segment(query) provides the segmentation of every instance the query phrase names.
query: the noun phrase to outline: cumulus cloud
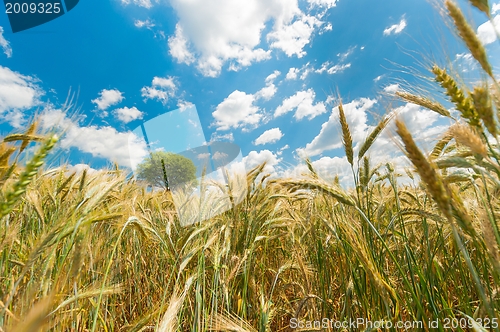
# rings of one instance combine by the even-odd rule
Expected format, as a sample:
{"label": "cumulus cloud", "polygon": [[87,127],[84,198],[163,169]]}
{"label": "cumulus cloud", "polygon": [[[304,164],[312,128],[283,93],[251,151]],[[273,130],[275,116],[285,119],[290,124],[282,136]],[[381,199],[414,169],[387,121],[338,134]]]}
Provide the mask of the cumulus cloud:
{"label": "cumulus cloud", "polygon": [[[325,157],[312,161],[312,165],[314,169],[320,177],[329,182],[332,182],[335,177],[338,176],[341,185],[345,187],[352,187],[354,183],[352,176],[351,166],[348,162],[346,157]],[[283,177],[300,178],[309,176],[310,172],[305,163],[300,163],[294,167],[286,170],[282,174]]]}
{"label": "cumulus cloud", "polygon": [[269,100],[270,99],[274,96],[277,91],[277,90],[276,86],[272,83],[268,84],[263,88],[256,93],[256,98],[261,98],[265,100]]}
{"label": "cumulus cloud", "polygon": [[124,98],[119,90],[115,89],[110,90],[104,89],[100,92],[99,93],[99,97],[90,101],[95,104],[96,104],[98,109],[102,111],[103,111],[103,116],[107,116],[107,114],[106,109],[121,102]]}
{"label": "cumulus cloud", "polygon": [[184,63],[189,65],[195,61],[195,57],[193,53],[189,50],[188,41],[187,37],[185,36],[181,25],[177,23],[174,36],[168,37],[169,52],[172,57],[179,63]]}
{"label": "cumulus cloud", "polygon": [[6,122],[15,128],[20,128],[24,122],[24,114],[23,112],[36,106],[41,104],[40,98],[44,93],[42,89],[37,85],[37,81],[33,78],[29,76],[25,76],[11,70],[9,68],[0,66],[0,122]]}
{"label": "cumulus cloud", "polygon": [[496,13],[500,12],[500,3],[496,3],[492,5],[492,10],[491,8],[492,14],[496,14]]}
{"label": "cumulus cloud", "polygon": [[250,151],[247,156],[243,157],[242,161],[244,165],[246,170],[249,170],[265,162],[266,162],[266,166],[263,170],[264,173],[268,173],[273,176],[277,176],[277,170],[276,166],[280,163],[282,159],[272,152],[268,150],[262,150],[258,152],[256,151]]}
{"label": "cumulus cloud", "polygon": [[263,98],[261,99],[267,100],[271,99],[275,94],[277,91],[277,89],[274,83],[275,79],[281,74],[280,72],[276,70],[265,79],[266,86],[260,90],[254,96],[258,99]]}
{"label": "cumulus cloud", "polygon": [[402,18],[400,22],[397,24],[395,24],[387,28],[383,31],[383,35],[388,36],[392,34],[398,34],[400,33],[406,28],[407,24],[407,23],[405,18]]}
{"label": "cumulus cloud", "polygon": [[0,26],[0,46],[2,47],[3,51],[8,58],[10,58],[12,55],[12,49],[9,42],[4,38],[3,33],[4,32],[3,27]]}
{"label": "cumulus cloud", "polygon": [[298,120],[305,118],[312,119],[317,116],[321,114],[326,112],[326,108],[323,102],[319,102],[314,105],[315,93],[313,89],[309,89],[307,90],[299,91],[294,95],[284,100],[280,106],[275,110],[274,117],[278,117],[294,110],[295,110],[294,117]]}
{"label": "cumulus cloud", "polygon": [[[445,119],[438,114],[411,103],[407,103],[393,110],[405,123],[417,143],[424,152],[430,151],[437,140],[447,129],[449,125],[443,121],[438,121]],[[372,164],[374,165],[391,161],[397,172],[404,173],[404,168],[410,166],[407,159],[396,144],[395,129],[394,121],[390,121],[386,128],[375,141],[368,152]],[[344,154],[338,115],[338,107],[332,113],[329,120],[323,124],[319,134],[304,148],[295,150],[302,157],[308,156],[313,157],[327,151],[336,149],[343,150],[339,153]],[[370,112],[376,101],[365,98],[361,98],[343,106],[353,140],[355,157],[362,143],[375,126],[367,124],[367,112]],[[324,156],[312,162],[313,166],[320,176],[329,181],[337,174],[342,185],[348,187],[352,187],[353,183],[351,168],[347,161],[346,157],[332,157]],[[299,165],[284,172],[284,176],[298,176],[309,173],[305,165]]]}
{"label": "cumulus cloud", "polygon": [[167,102],[169,98],[174,96],[177,89],[174,77],[170,76],[166,78],[160,77],[154,77],[152,81],[152,85],[148,87],[144,86],[141,90],[141,95],[145,100],[150,99],[156,99],[164,104]]}
{"label": "cumulus cloud", "polygon": [[193,107],[194,105],[193,103],[188,101],[182,100],[178,100],[177,105],[177,106],[180,110],[182,112],[188,108]]}
{"label": "cumulus cloud", "polygon": [[78,175],[82,173],[83,173],[84,169],[87,173],[87,174],[91,175],[99,171],[91,167],[87,164],[76,164],[74,165],[70,165],[66,166],[67,174],[75,173]]}
{"label": "cumulus cloud", "polygon": [[278,141],[283,137],[283,133],[281,132],[280,128],[273,128],[268,130],[267,130],[262,134],[254,141],[254,145],[263,145],[265,144],[274,143]]}
{"label": "cumulus cloud", "polygon": [[235,90],[222,102],[217,106],[215,111],[212,114],[216,121],[215,124],[218,130],[228,130],[231,128],[237,128],[249,126],[256,126],[261,120],[263,116],[258,107],[254,105],[255,100],[255,96],[238,90]]}
{"label": "cumulus cloud", "polygon": [[59,146],[64,149],[76,148],[82,152],[89,153],[94,157],[98,157],[106,159],[112,162],[116,162],[121,166],[133,168],[147,156],[148,152],[144,141],[131,132],[118,132],[115,128],[108,126],[82,126],[76,121],[67,117],[64,111],[59,109],[47,108],[40,116],[42,128],[47,129],[54,127],[59,129],[65,132],[60,141]]}
{"label": "cumulus cloud", "polygon": [[131,108],[127,107],[120,108],[113,111],[114,116],[120,121],[126,124],[137,119],[141,119],[142,118],[144,113],[139,110],[138,110],[135,106]]}
{"label": "cumulus cloud", "polygon": [[217,141],[226,141],[233,142],[234,140],[234,136],[232,132],[224,134],[222,134],[219,132],[215,132],[213,133],[212,133],[210,141],[212,142]]}
{"label": "cumulus cloud", "polygon": [[295,0],[279,0],[263,1],[225,0],[213,2],[209,2],[202,0],[185,1],[181,0],[173,0],[171,3],[179,18],[174,36],[169,39],[170,53],[178,62],[189,63],[195,61],[199,71],[206,76],[214,77],[219,75],[223,65],[229,61],[232,69],[248,66],[254,62],[262,61],[270,58],[270,50],[263,50],[260,46],[262,34],[267,22],[272,20],[280,26],[283,22],[289,22],[299,11],[298,6]]}
{"label": "cumulus cloud", "polygon": [[310,41],[313,31],[323,23],[314,16],[304,15],[303,17],[290,24],[281,26],[279,29],[268,34],[267,38],[270,43],[270,48],[277,48],[281,50],[290,57],[295,55],[299,58],[303,57],[306,53],[304,48]]}
{"label": "cumulus cloud", "polygon": [[[205,76],[215,77],[219,75],[223,67],[228,63],[229,70],[238,70],[254,63],[270,59],[272,50],[282,50],[286,55],[301,57],[305,55],[305,48],[310,42],[315,31],[323,25],[321,18],[324,14],[324,10],[335,6],[336,0],[310,0],[310,8],[305,12],[300,9],[297,0],[224,0],[216,1],[194,0],[172,0],[171,4],[179,18],[174,35],[169,37],[169,47],[171,56],[179,62],[187,64],[195,64],[198,70]],[[313,7],[323,7],[319,14],[311,15]],[[267,41],[268,49],[262,45],[262,41]]]}
{"label": "cumulus cloud", "polygon": [[290,68],[286,76],[286,80],[293,80],[297,79],[298,73],[301,71],[297,68],[291,67],[293,68]]}
{"label": "cumulus cloud", "polygon": [[387,86],[383,88],[383,91],[388,93],[393,94],[398,91],[400,90],[400,88],[399,84],[392,84]]}
{"label": "cumulus cloud", "polygon": [[493,19],[493,25],[491,21],[488,21],[480,25],[477,30],[477,34],[481,42],[486,45],[490,44],[496,41],[496,38],[497,40],[495,29],[500,32],[500,15],[496,15]]}

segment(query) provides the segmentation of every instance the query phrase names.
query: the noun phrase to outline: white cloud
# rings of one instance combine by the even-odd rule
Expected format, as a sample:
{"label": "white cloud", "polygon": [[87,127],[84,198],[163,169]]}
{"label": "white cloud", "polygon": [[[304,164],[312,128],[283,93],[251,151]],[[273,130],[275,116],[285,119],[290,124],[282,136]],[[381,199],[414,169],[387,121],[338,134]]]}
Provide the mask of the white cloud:
{"label": "white cloud", "polygon": [[255,1],[235,0],[208,1],[202,0],[186,1],[182,0],[172,0],[171,3],[179,19],[176,35],[169,39],[171,53],[179,62],[196,61],[197,68],[205,75],[214,77],[219,75],[223,65],[228,61],[233,69],[249,66],[254,62],[262,61],[270,58],[270,52],[258,47],[261,42],[261,36],[267,22],[274,21],[276,26],[280,26],[285,22],[289,22],[300,11],[296,0],[272,0],[268,1],[260,0]]}
{"label": "white cloud", "polygon": [[402,18],[400,22],[389,27],[384,30],[383,33],[386,36],[393,34],[398,34],[402,32],[405,28],[407,25],[406,19],[404,18]]}
{"label": "white cloud", "polygon": [[492,9],[491,10],[492,14],[496,14],[496,13],[500,12],[500,3],[496,3],[492,5]]}
{"label": "white cloud", "polygon": [[374,82],[377,82],[381,80],[385,75],[381,75],[377,76],[375,79],[374,77]]}
{"label": "white cloud", "polygon": [[119,90],[115,89],[111,90],[104,89],[100,92],[99,93],[99,97],[91,101],[92,103],[96,104],[98,109],[104,111],[102,116],[107,116],[107,112],[105,112],[106,109],[121,102],[124,98]]}
{"label": "white cloud", "polygon": [[141,96],[145,98],[145,100],[150,99],[156,99],[160,101],[164,104],[168,101],[169,98],[174,96],[177,89],[174,77],[167,77],[169,78],[154,77],[152,81],[152,85],[148,87],[143,87],[141,90]]}
{"label": "white cloud", "polygon": [[3,33],[4,32],[3,27],[0,26],[0,45],[2,48],[7,57],[10,58],[12,55],[12,49],[8,41],[4,38]]}
{"label": "white cloud", "polygon": [[346,69],[351,67],[351,63],[346,63],[348,64],[338,64],[333,66],[327,70],[327,73],[330,74],[335,74],[343,72]]}
{"label": "white cloud", "polygon": [[286,80],[293,80],[297,79],[298,74],[300,70],[297,68],[291,67],[293,68],[290,68],[286,76]]}
{"label": "white cloud", "polygon": [[117,162],[119,165],[133,168],[147,156],[146,143],[131,132],[118,132],[115,128],[108,126],[80,126],[78,122],[68,118],[64,111],[50,108],[44,110],[41,115],[41,120],[42,128],[48,129],[54,126],[65,132],[60,142],[60,147],[64,149],[76,148],[85,153],[89,153],[94,157],[98,157],[106,159],[112,162]]}
{"label": "white cloud", "polygon": [[217,106],[215,111],[212,114],[216,121],[217,130],[228,130],[231,128],[235,128],[244,127],[249,125],[254,126],[260,122],[263,116],[258,107],[254,105],[255,96],[251,94],[247,94],[238,90],[235,90],[222,102]]}
{"label": "white cloud", "polygon": [[399,84],[392,84],[387,86],[383,89],[383,90],[388,93],[394,94],[396,92],[400,90],[400,88]]}
{"label": "white cloud", "polygon": [[[353,183],[351,166],[348,162],[346,157],[326,157],[326,156],[312,162],[312,166],[319,176],[325,180],[331,183],[336,176],[338,176],[341,185],[345,187],[352,187]],[[298,165],[283,172],[283,177],[287,177],[298,178],[307,177],[311,174],[304,162]]]}
{"label": "white cloud", "polygon": [[219,141],[226,141],[233,142],[234,140],[234,136],[232,132],[225,134],[221,134],[218,132],[213,132],[211,138],[210,142]]}
{"label": "white cloud", "polygon": [[[304,48],[310,42],[315,31],[323,25],[321,19],[326,10],[314,10],[315,14],[310,15],[314,7],[320,6],[327,9],[333,7],[337,1],[331,0],[311,0],[309,9],[304,13],[300,8],[297,0],[221,0],[217,1],[195,0],[172,0],[171,4],[179,18],[174,35],[169,37],[170,54],[179,62],[188,64],[195,63],[199,71],[206,76],[215,77],[219,75],[223,67],[227,64],[229,70],[238,70],[254,63],[270,59],[272,50],[277,49],[282,50],[286,55],[302,57],[305,53]],[[268,49],[263,45],[262,41],[267,41]]]}
{"label": "white cloud", "polygon": [[98,172],[96,169],[92,168],[87,164],[76,164],[74,165],[70,165],[66,166],[67,174],[75,173],[78,175],[82,173],[85,169],[87,172],[87,174],[91,175]]}
{"label": "white cloud", "polygon": [[277,70],[275,70],[272,74],[268,75],[265,80],[266,83],[273,83],[276,78],[281,74],[281,72]]}
{"label": "white cloud", "polygon": [[182,112],[188,108],[193,107],[194,105],[194,104],[188,101],[182,100],[178,100],[177,105],[177,106],[180,110]]}
{"label": "white cloud", "polygon": [[140,7],[145,7],[143,8],[149,9],[153,7],[151,0],[121,0],[121,2],[123,5],[127,5],[131,3]]}
{"label": "white cloud", "polygon": [[9,68],[0,66],[0,122],[6,122],[16,128],[21,127],[24,121],[24,116],[23,111],[30,109],[41,104],[40,98],[44,93],[42,89],[36,84],[36,80],[31,77],[22,75],[9,69]]}
{"label": "white cloud", "polygon": [[269,173],[276,177],[277,171],[275,166],[279,164],[282,159],[270,151],[268,150],[262,150],[258,152],[256,151],[250,151],[247,156],[243,157],[242,161],[244,165],[246,170],[249,170],[265,162],[267,163],[263,171],[265,173]]}
{"label": "white cloud", "polygon": [[113,111],[114,116],[119,120],[124,123],[128,123],[137,119],[141,119],[142,118],[144,113],[139,110],[135,107],[135,106],[131,108],[127,107],[120,108]]}
{"label": "white cloud", "polygon": [[254,145],[262,145],[270,143],[274,143],[278,141],[283,137],[283,133],[281,132],[280,128],[273,128],[268,130],[267,130],[262,134],[254,141]]}
{"label": "white cloud", "polygon": [[321,74],[322,73],[326,71],[330,65],[331,64],[330,61],[327,61],[323,63],[319,69],[315,69],[314,72],[317,73]]}
{"label": "white cloud", "polygon": [[[393,110],[405,123],[417,143],[424,152],[428,152],[439,138],[447,129],[449,125],[438,122],[441,117],[436,113],[413,104],[408,103]],[[398,140],[394,121],[391,121],[375,141],[368,152],[372,165],[390,162],[394,165],[396,172],[404,174],[404,167],[409,167],[409,162],[394,141]],[[341,149],[341,153],[344,154],[338,115],[338,108],[334,108],[329,120],[323,124],[320,133],[304,148],[296,150],[299,156],[316,156],[328,150]],[[367,136],[375,127],[367,124],[367,114],[377,101],[362,98],[344,105],[344,109],[353,140],[355,157],[359,150],[360,146]],[[313,166],[320,176],[329,182],[337,174],[342,185],[348,187],[353,187],[353,182],[351,169],[345,157],[329,157],[325,156],[312,162]],[[309,173],[305,165],[300,165],[292,169],[285,171],[284,176],[299,176],[303,173]],[[408,180],[400,177],[399,181]]]}
{"label": "white cloud", "polygon": [[324,33],[326,31],[331,31],[333,28],[332,24],[329,21],[327,24],[323,26],[323,28],[320,32],[320,34]]}
{"label": "white cloud", "polygon": [[[319,133],[315,138],[302,149],[297,149],[298,154],[302,156],[314,156],[322,153],[328,150],[336,149],[342,146],[341,138],[341,134],[339,126],[338,106],[333,109],[328,120],[323,124]],[[376,102],[376,100],[366,98],[362,98],[343,105],[344,112],[351,132],[352,139],[356,142],[362,140],[365,136],[367,128],[367,116],[366,111],[370,109]]]}
{"label": "white cloud", "polygon": [[296,110],[294,116],[297,120],[301,120],[305,117],[312,119],[317,116],[321,114],[326,112],[326,108],[323,102],[319,102],[314,105],[315,93],[313,89],[309,89],[305,91],[299,91],[294,95],[284,100],[280,106],[275,110],[274,117],[278,117],[291,111]]}
{"label": "white cloud", "polygon": [[313,31],[324,23],[313,16],[306,15],[301,18],[288,25],[284,25],[279,29],[268,34],[267,38],[271,47],[281,49],[289,57],[295,55],[299,58],[303,57],[306,53],[303,49],[310,41]]}
{"label": "white cloud", "polygon": [[486,45],[490,44],[496,41],[497,38],[495,30],[500,31],[500,15],[496,15],[493,19],[493,24],[489,21],[486,22],[480,25],[477,30],[477,34],[481,42]]}
{"label": "white cloud", "polygon": [[255,94],[256,99],[260,99],[261,98],[265,100],[269,100],[270,99],[274,96],[277,91],[277,89],[274,83],[275,79],[281,74],[280,72],[276,70],[271,74],[266,77],[265,82],[266,82],[266,86],[260,90]]}
{"label": "white cloud", "polygon": [[257,98],[261,98],[265,100],[269,100],[270,99],[274,96],[277,91],[277,90],[276,86],[272,83],[267,85],[256,93],[255,96]]}
{"label": "white cloud", "polygon": [[149,19],[147,19],[143,21],[141,20],[135,20],[134,25],[138,28],[146,27],[147,29],[151,29],[156,25]]}
{"label": "white cloud", "polygon": [[285,150],[290,148],[288,144],[285,145],[279,149],[276,153],[277,156],[281,156],[284,150]]}
{"label": "white cloud", "polygon": [[175,35],[168,38],[169,52],[172,57],[176,59],[176,61],[180,63],[184,63],[189,65],[195,61],[195,57],[193,53],[188,49],[188,41],[183,32],[183,30],[180,24],[176,25]]}

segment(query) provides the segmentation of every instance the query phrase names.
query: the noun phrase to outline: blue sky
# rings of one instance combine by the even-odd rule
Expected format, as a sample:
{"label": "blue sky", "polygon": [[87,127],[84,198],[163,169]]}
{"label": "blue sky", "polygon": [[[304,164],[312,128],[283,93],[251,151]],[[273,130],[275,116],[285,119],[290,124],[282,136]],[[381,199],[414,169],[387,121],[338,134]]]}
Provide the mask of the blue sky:
{"label": "blue sky", "polygon": [[[342,98],[357,148],[380,117],[391,109],[398,109],[418,139],[424,143],[442,134],[449,122],[437,115],[413,105],[396,101],[390,95],[399,89],[411,89],[418,84],[427,84],[416,73],[430,76],[425,70],[434,60],[443,65],[452,65],[467,79],[473,79],[474,61],[448,30],[435,5],[423,0],[142,0],[82,0],[72,11],[46,24],[18,33],[12,33],[6,14],[0,14],[0,136],[22,128],[34,112],[41,114],[43,126],[56,125],[67,132],[60,145],[62,156],[72,165],[88,163],[96,169],[115,161],[124,168],[144,156],[144,146],[130,134],[143,122],[156,118],[154,126],[158,144],[168,149],[194,148],[198,141],[230,141],[240,146],[245,166],[251,167],[267,159],[268,171],[287,175],[304,169],[298,166],[302,156],[310,156],[318,169],[326,174],[340,173],[349,176],[338,129],[337,107],[338,95]],[[478,12],[459,2],[473,20],[479,36],[486,43],[490,55],[499,54],[491,23]],[[371,150],[372,158],[379,161],[398,158],[389,130]],[[77,95],[73,100],[79,114],[71,116],[61,108],[70,90]],[[500,27],[500,4],[492,4],[494,21]],[[175,115],[155,117],[180,108]],[[195,106],[199,117],[192,117],[191,106]],[[498,61],[492,58],[494,67],[498,69]]]}

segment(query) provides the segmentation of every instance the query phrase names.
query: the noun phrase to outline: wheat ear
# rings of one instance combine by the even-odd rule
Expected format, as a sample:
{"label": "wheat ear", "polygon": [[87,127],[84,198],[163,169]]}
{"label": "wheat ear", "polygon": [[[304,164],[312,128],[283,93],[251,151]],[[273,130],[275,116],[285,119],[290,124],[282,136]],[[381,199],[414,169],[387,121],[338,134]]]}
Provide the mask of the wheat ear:
{"label": "wheat ear", "polygon": [[455,26],[461,38],[465,43],[472,55],[478,62],[487,74],[494,79],[492,68],[489,62],[483,45],[472,28],[467,22],[462,12],[458,6],[452,0],[446,0],[445,5],[451,18],[453,19]]}
{"label": "wheat ear", "polygon": [[351,166],[353,165],[353,143],[352,139],[343,108],[342,103],[340,103],[338,107],[339,113],[339,118],[341,126],[342,132],[342,139],[346,154],[347,159]]}

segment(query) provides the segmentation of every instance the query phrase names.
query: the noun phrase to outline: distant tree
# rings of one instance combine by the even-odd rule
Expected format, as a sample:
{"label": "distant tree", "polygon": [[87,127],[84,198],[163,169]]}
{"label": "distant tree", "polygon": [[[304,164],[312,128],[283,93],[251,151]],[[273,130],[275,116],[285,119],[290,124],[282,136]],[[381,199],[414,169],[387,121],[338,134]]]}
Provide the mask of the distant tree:
{"label": "distant tree", "polygon": [[155,187],[174,189],[179,185],[196,180],[196,167],[190,159],[180,155],[169,152],[159,151],[155,151],[144,161],[137,166],[137,177],[139,180],[143,180]]}

